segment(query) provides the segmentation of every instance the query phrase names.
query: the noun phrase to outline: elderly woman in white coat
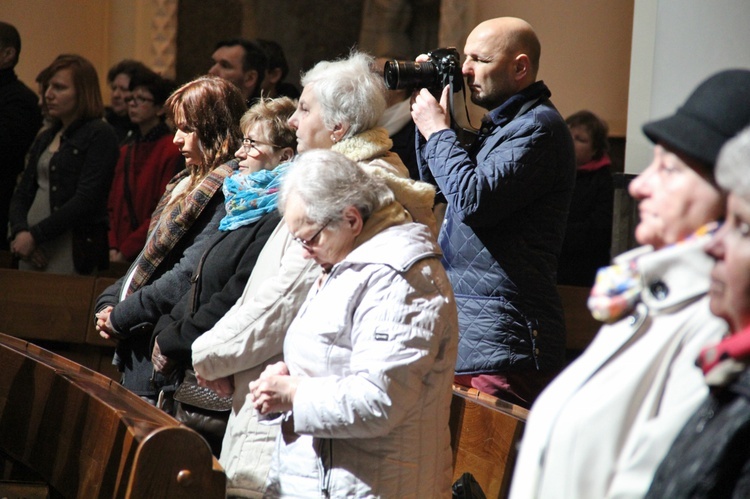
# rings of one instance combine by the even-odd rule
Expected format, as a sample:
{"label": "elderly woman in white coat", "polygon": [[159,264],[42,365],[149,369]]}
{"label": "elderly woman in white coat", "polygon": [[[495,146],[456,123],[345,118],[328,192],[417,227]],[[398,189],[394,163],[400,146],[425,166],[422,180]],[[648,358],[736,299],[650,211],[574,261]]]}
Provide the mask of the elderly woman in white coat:
{"label": "elderly woman in white coat", "polygon": [[707,389],[695,360],[702,346],[727,332],[727,324],[710,313],[708,295],[713,260],[702,251],[725,212],[725,199],[714,178],[714,166],[720,147],[750,122],[750,70],[731,70],[718,73],[703,82],[673,116],[645,124],[643,131],[655,144],[653,161],[629,186],[630,194],[639,201],[640,221],[635,233],[637,241],[645,246],[615,258],[615,266],[600,271],[589,304],[597,317],[612,323],[602,329],[587,350],[547,387],[532,407],[511,486],[511,498],[601,498],[643,497],[659,464],[685,422],[707,396]]}
{"label": "elderly woman in white coat", "polygon": [[409,222],[383,181],[366,174],[359,166],[335,152],[317,151],[301,155],[283,184],[279,202],[290,232],[304,249],[305,256],[316,261],[323,269],[288,332],[284,345],[284,361],[269,367],[250,388],[256,409],[263,415],[281,413],[282,424],[266,495],[304,497],[446,497],[450,495],[451,457],[448,423],[453,369],[457,346],[457,316],[451,287],[440,261],[440,250],[426,226]]}
{"label": "elderly woman in white coat", "polygon": [[[278,426],[259,426],[254,408],[247,400],[249,382],[256,379],[266,366],[280,360],[285,333],[321,270],[314,260],[304,259],[303,252],[282,221],[264,246],[242,296],[227,314],[210,330],[193,343],[193,366],[203,383],[224,395],[234,394],[233,407],[223,444],[220,461],[227,474],[229,496],[262,497]],[[434,234],[436,227],[431,210],[434,200],[434,189],[428,183],[409,181],[407,171],[397,155],[389,152],[391,144],[386,132],[375,127],[385,107],[383,78],[371,73],[371,57],[355,52],[345,59],[320,62],[303,77],[305,91],[289,124],[296,129],[299,153],[315,149],[334,149],[367,168],[370,174],[385,178],[405,216],[412,220],[426,224]]]}

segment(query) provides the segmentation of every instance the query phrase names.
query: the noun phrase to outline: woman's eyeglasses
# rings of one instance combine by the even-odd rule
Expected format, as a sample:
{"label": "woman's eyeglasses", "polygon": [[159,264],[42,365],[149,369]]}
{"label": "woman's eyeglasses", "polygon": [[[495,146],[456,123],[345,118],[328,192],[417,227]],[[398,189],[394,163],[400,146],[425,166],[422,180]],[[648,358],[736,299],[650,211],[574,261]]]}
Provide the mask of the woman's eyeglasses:
{"label": "woman's eyeglasses", "polygon": [[258,146],[267,145],[277,150],[279,147],[271,143],[259,141],[254,139],[250,137],[242,137],[242,145],[246,152],[250,152],[251,149],[258,149]]}
{"label": "woman's eyeglasses", "polygon": [[141,105],[147,102],[154,102],[154,100],[155,99],[137,95],[131,95],[131,96],[124,99],[126,103],[131,104],[129,103],[135,102],[136,105]]}
{"label": "woman's eyeglasses", "polygon": [[303,239],[297,236],[293,237],[293,240],[301,245],[304,249],[310,250],[315,241],[326,227],[333,221],[329,219],[315,234],[308,239]]}

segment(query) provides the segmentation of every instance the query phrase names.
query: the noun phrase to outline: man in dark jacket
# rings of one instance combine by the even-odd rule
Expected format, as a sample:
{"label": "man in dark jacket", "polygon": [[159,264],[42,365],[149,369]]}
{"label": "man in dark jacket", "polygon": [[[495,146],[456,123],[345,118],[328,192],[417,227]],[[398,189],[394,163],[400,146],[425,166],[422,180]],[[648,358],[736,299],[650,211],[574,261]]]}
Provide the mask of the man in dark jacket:
{"label": "man in dark jacket", "polygon": [[542,81],[536,81],[541,46],[531,26],[519,18],[497,18],[480,23],[468,36],[464,50],[466,58],[462,69],[474,103],[490,111],[483,119],[479,137],[473,146],[464,149],[451,125],[447,106],[449,89],[445,88],[439,103],[425,88],[416,96],[411,114],[422,137],[417,159],[423,179],[434,182],[449,203],[438,240],[444,252],[444,263],[454,288],[459,314],[460,337],[455,381],[527,407],[564,363],[565,333],[561,303],[555,286],[557,261],[564,235],[566,219],[575,179],[575,159],[572,141],[566,124],[549,100],[551,93]]}
{"label": "man in dark jacket", "polygon": [[0,249],[8,249],[7,233],[8,229],[8,210],[18,174],[23,170],[25,155],[42,123],[42,119],[37,95],[17,78],[14,68],[18,62],[21,46],[20,36],[15,27],[0,21],[0,232]]}

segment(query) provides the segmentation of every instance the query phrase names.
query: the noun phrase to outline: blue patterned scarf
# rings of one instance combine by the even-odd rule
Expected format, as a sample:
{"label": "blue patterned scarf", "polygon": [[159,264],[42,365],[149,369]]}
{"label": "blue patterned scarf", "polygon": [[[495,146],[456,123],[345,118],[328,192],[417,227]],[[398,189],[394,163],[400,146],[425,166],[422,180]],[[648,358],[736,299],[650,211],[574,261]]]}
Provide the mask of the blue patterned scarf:
{"label": "blue patterned scarf", "polygon": [[283,177],[291,163],[286,162],[271,170],[260,170],[245,176],[238,171],[225,179],[223,189],[225,200],[226,216],[220,221],[219,230],[230,231],[255,222],[264,215],[276,209],[278,193]]}

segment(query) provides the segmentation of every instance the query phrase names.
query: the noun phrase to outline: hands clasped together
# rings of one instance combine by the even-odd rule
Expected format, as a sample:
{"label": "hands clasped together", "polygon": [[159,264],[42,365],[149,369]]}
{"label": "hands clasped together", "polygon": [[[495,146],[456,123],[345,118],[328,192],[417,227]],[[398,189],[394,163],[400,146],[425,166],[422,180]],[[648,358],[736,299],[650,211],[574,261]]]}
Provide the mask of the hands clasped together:
{"label": "hands clasped together", "polygon": [[42,249],[37,247],[36,243],[32,234],[28,231],[22,231],[17,233],[10,245],[11,252],[21,259],[30,263],[39,269],[43,269],[47,266],[48,260]]}
{"label": "hands clasped together", "polygon": [[301,378],[296,376],[291,376],[285,362],[278,362],[267,367],[258,379],[249,384],[251,400],[256,410],[262,415],[270,413],[285,412],[292,410],[294,397]]}

